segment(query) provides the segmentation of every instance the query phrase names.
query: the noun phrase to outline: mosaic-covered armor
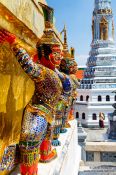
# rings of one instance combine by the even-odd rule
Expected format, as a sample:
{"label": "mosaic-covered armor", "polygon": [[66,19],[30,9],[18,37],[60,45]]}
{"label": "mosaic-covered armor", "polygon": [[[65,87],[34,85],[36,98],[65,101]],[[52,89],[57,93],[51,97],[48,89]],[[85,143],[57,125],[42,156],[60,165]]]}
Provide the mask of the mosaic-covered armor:
{"label": "mosaic-covered armor", "polygon": [[[60,68],[60,72],[61,72],[68,76],[70,79],[72,87],[72,89],[71,91],[63,92],[59,103],[58,104],[57,108],[59,109],[59,106],[63,109],[61,113],[60,111],[60,118],[59,115],[59,110],[57,110],[56,115],[56,124],[55,126],[53,139],[52,143],[54,146],[58,146],[60,145],[60,141],[58,140],[59,136],[60,133],[64,133],[68,130],[64,127],[69,127],[69,124],[66,122],[68,119],[69,114],[73,113],[73,101],[72,103],[73,96],[72,96],[74,92],[77,87],[73,80],[70,76],[70,75],[75,73],[77,70],[77,65],[75,61],[71,56],[68,50],[67,41],[66,33],[66,29],[64,28],[63,30],[64,34],[64,38],[63,53],[63,57],[64,57],[61,61]],[[78,83],[78,82],[75,78],[76,83]],[[62,107],[61,105],[62,103]]]}
{"label": "mosaic-covered armor", "polygon": [[65,107],[67,102],[63,99],[63,97],[62,95],[59,101],[56,106],[55,122],[54,129],[52,144],[54,146],[60,146],[61,144],[62,143],[58,140],[60,132],[60,131],[62,124],[62,118],[65,114]]}
{"label": "mosaic-covered armor", "polygon": [[[48,68],[53,70],[58,76],[62,84],[62,92],[66,92],[71,91],[72,85],[71,87],[71,83],[69,77],[59,72],[56,67],[60,64],[61,58],[61,53],[60,55],[61,50],[59,48],[59,43],[58,39],[55,39],[56,38],[52,27],[53,25],[53,9],[49,8],[48,10],[48,6],[46,6],[40,3],[43,9],[45,17],[45,27],[46,27],[40,43],[38,42],[37,46],[38,54],[38,62]],[[55,149],[53,151],[52,148],[51,144],[52,138],[54,125],[49,125],[48,130],[47,129],[48,133],[47,136],[42,143],[40,147],[40,161],[43,162],[48,162],[54,159],[57,155]],[[53,53],[47,56],[46,56],[48,52],[49,48],[48,45],[53,45],[52,52]],[[57,40],[57,42],[55,41]],[[55,108],[56,110],[56,107]]]}
{"label": "mosaic-covered armor", "polygon": [[75,60],[74,59],[74,50],[75,49],[71,48],[71,54],[69,53],[68,48],[67,41],[66,28],[65,26],[63,30],[64,34],[64,40],[63,55],[63,59],[61,61],[60,67],[60,71],[64,73],[70,77],[72,84],[72,89],[71,94],[68,95],[64,93],[64,95],[68,102],[68,106],[66,106],[65,116],[63,116],[62,123],[61,133],[67,132],[66,131],[65,127],[70,127],[70,124],[68,122],[68,117],[69,115],[72,116],[74,110],[73,109],[73,103],[74,99],[76,96],[76,89],[77,89],[79,85],[78,81],[75,76],[74,74],[76,73],[77,69],[77,64]]}
{"label": "mosaic-covered armor", "polygon": [[55,73],[51,70],[39,64],[35,64],[30,58],[26,51],[18,45],[13,45],[12,49],[14,53],[17,58],[19,63],[24,70],[30,77],[34,82],[35,84],[35,91],[31,101],[28,105],[25,110],[23,119],[22,123],[22,127],[20,141],[19,145],[20,149],[21,157],[21,170],[22,174],[26,174],[28,172],[29,175],[33,173],[33,169],[36,174],[37,169],[35,168],[38,162],[39,158],[39,148],[42,142],[45,137],[47,128],[47,122],[51,123],[54,112],[55,114],[54,108],[56,105],[58,101],[61,94],[62,88],[61,82],[59,78],[56,73]]}
{"label": "mosaic-covered armor", "polygon": [[72,81],[72,85],[73,89],[72,87],[72,93],[70,99],[70,111],[68,116],[68,120],[73,120],[74,118],[74,104],[76,100],[77,96],[77,88],[79,88],[79,83],[77,78],[75,74],[71,74],[70,77]]}
{"label": "mosaic-covered armor", "polygon": [[62,32],[64,32],[64,38],[63,53],[63,58],[60,65],[60,71],[64,73],[70,77],[72,84],[72,90],[70,94],[65,94],[65,93],[63,94],[65,98],[66,99],[68,104],[65,109],[65,114],[62,119],[62,122],[61,133],[65,133],[67,131],[66,128],[70,127],[70,124],[68,122],[68,116],[70,112],[72,95],[74,88],[74,84],[71,77],[70,76],[70,75],[75,73],[77,70],[77,64],[73,58],[74,56],[74,49],[72,49],[71,55],[69,52],[67,42],[67,37],[66,28],[65,26]]}
{"label": "mosaic-covered armor", "polygon": [[[69,120],[73,120],[74,118],[74,110],[73,108],[75,100],[77,96],[77,92],[76,91],[79,86],[79,83],[75,75],[72,74],[68,77],[70,77],[71,84],[72,86],[72,90],[67,92],[70,92],[68,93],[63,92],[65,93],[63,93],[59,102],[57,106],[56,116],[56,120],[55,125],[54,134],[53,138],[52,145],[57,146],[61,145],[60,141],[58,140],[59,136],[60,133],[64,133],[67,132],[67,129],[65,129],[70,127],[70,124],[68,122]],[[58,110],[60,108],[63,110]]]}
{"label": "mosaic-covered armor", "polygon": [[71,56],[67,54],[62,60],[60,66],[60,71],[61,71],[69,75],[70,78],[72,83],[72,91],[69,97],[68,95],[67,97],[64,93],[64,96],[66,96],[68,102],[68,108],[66,110],[66,114],[63,120],[64,120],[63,123],[61,131],[61,133],[66,129],[62,129],[65,127],[68,128],[70,127],[70,123],[69,125],[68,120],[73,119],[74,119],[74,112],[73,105],[77,95],[77,91],[76,91],[79,86],[79,83],[75,75],[74,74],[76,73],[77,69],[77,65],[74,59],[72,58],[71,57]]}
{"label": "mosaic-covered armor", "polygon": [[[37,174],[38,169],[37,168],[38,163],[39,159],[39,147],[40,149],[40,161],[49,161],[56,157],[56,151],[51,149],[51,142],[50,135],[51,137],[50,129],[50,125],[53,121],[55,112],[55,107],[61,95],[62,90],[62,83],[65,89],[65,77],[59,77],[56,72],[50,69],[55,69],[56,64],[59,64],[61,59],[60,54],[59,43],[56,38],[53,30],[45,30],[40,43],[38,41],[37,47],[39,59],[40,59],[39,64],[33,62],[29,55],[27,53],[20,45],[15,42],[15,36],[8,32],[1,29],[0,36],[0,41],[2,42],[7,41],[11,46],[13,52],[19,63],[25,72],[31,78],[35,85],[35,89],[34,94],[31,100],[25,109],[22,122],[22,127],[19,146],[20,152],[20,169],[22,175],[30,175]],[[56,53],[55,49],[57,51],[57,55]]]}
{"label": "mosaic-covered armor", "polygon": [[[20,152],[20,169],[22,175],[30,175],[37,174],[38,169],[37,168],[39,157],[39,147],[40,149],[40,161],[47,162],[51,160],[57,156],[56,151],[51,149],[51,135],[52,123],[54,119],[54,116],[56,112],[56,106],[63,91],[66,92],[71,90],[71,84],[70,80],[67,76],[56,71],[55,67],[60,64],[61,58],[61,52],[59,48],[59,43],[55,36],[54,31],[50,28],[52,24],[47,21],[47,29],[45,29],[44,33],[41,39],[37,44],[37,48],[39,60],[39,64],[33,62],[33,61],[24,49],[20,45],[15,42],[15,36],[8,32],[1,29],[0,36],[0,42],[7,41],[11,46],[11,48],[20,65],[25,72],[33,81],[35,86],[35,90],[33,96],[31,100],[25,108],[22,122],[22,126],[19,146]],[[50,7],[44,5],[44,8],[47,9]],[[48,12],[52,12],[52,9],[51,10]]]}

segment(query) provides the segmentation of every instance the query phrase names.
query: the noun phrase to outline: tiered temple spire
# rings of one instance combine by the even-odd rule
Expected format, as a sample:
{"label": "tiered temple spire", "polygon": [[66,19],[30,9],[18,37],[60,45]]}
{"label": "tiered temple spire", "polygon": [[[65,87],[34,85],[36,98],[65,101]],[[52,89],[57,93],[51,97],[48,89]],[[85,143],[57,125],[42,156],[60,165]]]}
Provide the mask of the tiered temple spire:
{"label": "tiered temple spire", "polygon": [[64,34],[64,39],[63,50],[67,51],[68,53],[68,49],[67,38],[67,34],[66,25],[64,25],[64,30],[63,28]]}
{"label": "tiered temple spire", "polygon": [[69,58],[74,59],[74,53],[75,51],[73,47],[70,48],[70,52],[68,48],[67,38],[67,34],[66,25],[64,25],[64,29],[62,30],[61,34],[64,33],[64,37],[63,50],[63,57],[65,58]]}
{"label": "tiered temple spire", "polygon": [[67,34],[66,25],[64,25],[64,29],[62,30],[61,34],[64,33],[64,37],[63,50],[63,57],[66,58],[70,58],[71,56],[69,52],[67,41]]}
{"label": "tiered temple spire", "polygon": [[[114,97],[112,97],[111,92],[116,89],[116,50],[114,40],[114,23],[112,10],[111,5],[111,0],[95,0],[95,4],[93,12],[92,23],[92,33],[93,37],[91,45],[91,49],[89,54],[89,58],[87,60],[87,67],[84,72],[84,77],[82,81],[81,82],[80,90],[78,90],[78,94],[80,95],[80,101],[83,99],[87,99],[87,103],[83,110],[82,108],[83,108],[82,102],[78,103],[79,114],[81,113],[84,115],[88,115],[85,117],[81,116],[83,124],[88,125],[86,126],[96,125],[97,127],[98,123],[99,113],[103,113],[107,116],[109,112],[113,110],[111,103]],[[105,121],[107,124],[107,117],[106,117]],[[100,101],[102,104],[102,106],[100,106]],[[89,97],[89,102],[88,100]],[[109,100],[112,99],[111,101]]]}

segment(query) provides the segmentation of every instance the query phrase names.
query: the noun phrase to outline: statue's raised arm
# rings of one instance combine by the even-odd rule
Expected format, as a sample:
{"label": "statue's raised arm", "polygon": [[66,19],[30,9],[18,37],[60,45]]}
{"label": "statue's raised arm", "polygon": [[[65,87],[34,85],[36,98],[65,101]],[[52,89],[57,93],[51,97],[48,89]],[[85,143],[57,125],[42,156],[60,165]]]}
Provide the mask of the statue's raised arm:
{"label": "statue's raised arm", "polygon": [[0,43],[8,42],[10,45],[13,52],[17,59],[17,60],[23,69],[30,77],[31,78],[35,78],[39,76],[44,68],[43,67],[43,66],[39,64],[39,65],[33,62],[33,61],[25,49],[21,47],[19,43],[16,40],[16,39],[15,35],[14,35],[9,32],[5,30],[0,30]]}

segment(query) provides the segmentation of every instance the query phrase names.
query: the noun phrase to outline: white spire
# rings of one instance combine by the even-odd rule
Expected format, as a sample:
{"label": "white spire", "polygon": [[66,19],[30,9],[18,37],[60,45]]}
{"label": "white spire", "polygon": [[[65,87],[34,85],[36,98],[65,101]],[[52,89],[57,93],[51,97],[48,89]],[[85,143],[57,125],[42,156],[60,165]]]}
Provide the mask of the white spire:
{"label": "white spire", "polygon": [[111,9],[111,0],[95,0],[95,8],[96,10],[103,9]]}

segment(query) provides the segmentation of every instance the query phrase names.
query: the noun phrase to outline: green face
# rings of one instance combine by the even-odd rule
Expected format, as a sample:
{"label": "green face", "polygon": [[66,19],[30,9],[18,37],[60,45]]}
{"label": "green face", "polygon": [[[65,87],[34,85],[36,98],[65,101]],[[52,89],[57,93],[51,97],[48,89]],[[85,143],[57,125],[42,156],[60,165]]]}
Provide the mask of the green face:
{"label": "green face", "polygon": [[66,59],[62,59],[60,66],[60,70],[65,73],[69,75],[70,74],[75,74],[77,70],[77,62],[76,64],[75,60],[71,60],[70,58],[64,58]]}

